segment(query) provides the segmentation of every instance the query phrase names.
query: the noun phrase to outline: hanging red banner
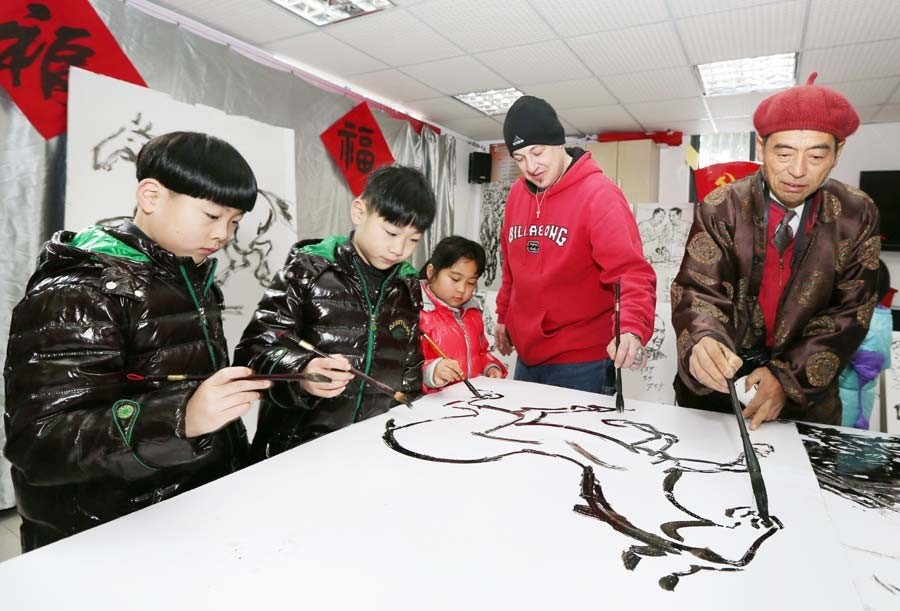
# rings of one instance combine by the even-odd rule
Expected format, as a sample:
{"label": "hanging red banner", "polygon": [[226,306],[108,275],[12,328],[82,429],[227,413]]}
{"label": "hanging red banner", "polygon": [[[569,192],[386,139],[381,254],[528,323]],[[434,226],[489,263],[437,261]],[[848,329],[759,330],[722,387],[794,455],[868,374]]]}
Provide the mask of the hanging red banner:
{"label": "hanging red banner", "polygon": [[367,104],[362,102],[339,119],[320,135],[322,142],[341,170],[352,192],[356,196],[362,193],[367,176],[373,169],[394,163],[394,159],[384,138],[379,126]]}
{"label": "hanging red banner", "polygon": [[638,132],[610,132],[598,134],[597,139],[598,142],[614,142],[650,139],[657,144],[664,144],[670,146],[681,146],[683,135],[681,131],[673,131]]}
{"label": "hanging red banner", "polygon": [[28,2],[24,0],[3,0],[0,4],[0,83],[23,113],[46,140],[50,139],[66,131],[66,116],[69,67],[74,66],[143,86],[147,85],[87,0]]}
{"label": "hanging red banner", "polygon": [[758,171],[760,164],[746,161],[738,161],[715,164],[694,170],[694,175],[697,199],[701,203],[708,194],[719,186],[733,182]]}

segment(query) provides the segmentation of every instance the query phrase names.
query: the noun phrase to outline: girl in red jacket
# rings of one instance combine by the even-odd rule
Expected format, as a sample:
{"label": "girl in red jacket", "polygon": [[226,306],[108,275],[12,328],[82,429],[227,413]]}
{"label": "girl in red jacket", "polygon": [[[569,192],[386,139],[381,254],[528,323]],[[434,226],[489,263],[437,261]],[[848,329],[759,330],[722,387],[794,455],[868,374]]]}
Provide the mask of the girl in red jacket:
{"label": "girl in red jacket", "polygon": [[[422,348],[425,359],[423,367],[423,391],[429,393],[454,382],[481,375],[497,378],[506,376],[507,370],[497,358],[490,354],[484,328],[480,303],[472,296],[485,266],[485,252],[480,244],[459,236],[450,236],[440,241],[422,271],[423,309],[420,314],[420,328],[423,333]],[[426,334],[434,344],[425,339]]]}

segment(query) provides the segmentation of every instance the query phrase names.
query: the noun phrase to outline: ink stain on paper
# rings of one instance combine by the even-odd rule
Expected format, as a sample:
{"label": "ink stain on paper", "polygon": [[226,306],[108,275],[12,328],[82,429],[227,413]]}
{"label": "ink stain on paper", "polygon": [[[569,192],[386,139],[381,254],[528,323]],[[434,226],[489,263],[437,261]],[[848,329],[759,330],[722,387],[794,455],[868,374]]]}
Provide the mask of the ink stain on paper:
{"label": "ink stain on paper", "polygon": [[900,513],[900,438],[878,437],[857,434],[832,428],[821,427],[798,423],[797,427],[820,487],[867,509]]}

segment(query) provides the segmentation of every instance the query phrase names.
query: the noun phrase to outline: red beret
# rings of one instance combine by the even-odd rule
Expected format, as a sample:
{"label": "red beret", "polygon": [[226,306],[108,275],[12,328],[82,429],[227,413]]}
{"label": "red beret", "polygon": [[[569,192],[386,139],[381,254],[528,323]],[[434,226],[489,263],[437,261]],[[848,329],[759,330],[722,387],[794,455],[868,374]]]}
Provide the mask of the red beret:
{"label": "red beret", "polygon": [[770,96],[761,102],[754,114],[753,120],[755,129],[761,138],[776,132],[792,130],[814,130],[834,135],[838,140],[842,140],[856,131],[860,123],[858,115],[848,100],[838,92],[830,88],[813,84],[818,73],[813,72],[805,85],[793,87]]}

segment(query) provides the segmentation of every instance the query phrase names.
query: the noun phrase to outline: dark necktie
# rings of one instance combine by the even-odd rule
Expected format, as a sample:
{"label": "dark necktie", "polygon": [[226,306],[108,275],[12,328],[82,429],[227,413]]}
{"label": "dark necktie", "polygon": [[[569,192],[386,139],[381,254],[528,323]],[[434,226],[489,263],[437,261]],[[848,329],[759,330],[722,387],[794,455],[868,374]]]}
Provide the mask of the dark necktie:
{"label": "dark necktie", "polygon": [[794,237],[794,233],[789,223],[797,215],[793,210],[787,209],[785,215],[776,228],[773,237],[773,243],[777,250],[780,256],[783,256],[785,251],[790,244]]}

